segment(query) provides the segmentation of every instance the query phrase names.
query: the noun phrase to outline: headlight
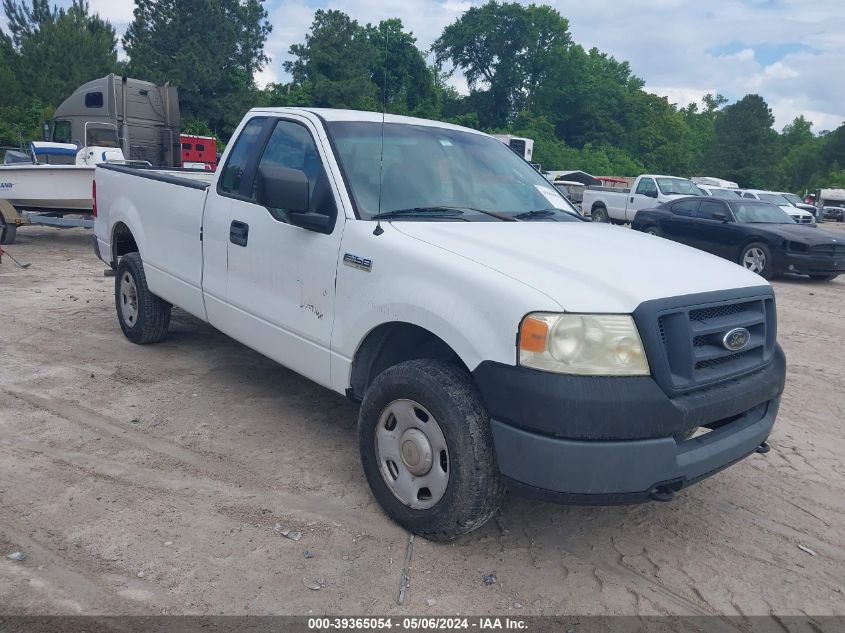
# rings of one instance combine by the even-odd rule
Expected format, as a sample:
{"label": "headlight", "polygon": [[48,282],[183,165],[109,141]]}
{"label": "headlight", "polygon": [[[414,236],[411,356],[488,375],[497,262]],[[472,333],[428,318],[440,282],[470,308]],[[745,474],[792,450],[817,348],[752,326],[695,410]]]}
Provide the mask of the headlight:
{"label": "headlight", "polygon": [[638,331],[630,315],[604,315],[533,313],[525,317],[520,325],[519,342],[519,365],[556,373],[588,375],[648,375],[650,371]]}

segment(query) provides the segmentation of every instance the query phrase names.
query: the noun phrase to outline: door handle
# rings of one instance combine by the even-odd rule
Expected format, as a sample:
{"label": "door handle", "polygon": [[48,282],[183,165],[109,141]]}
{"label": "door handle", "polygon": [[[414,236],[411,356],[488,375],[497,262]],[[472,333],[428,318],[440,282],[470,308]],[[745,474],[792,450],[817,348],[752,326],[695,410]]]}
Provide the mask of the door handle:
{"label": "door handle", "polygon": [[630,202],[634,203],[632,202],[634,202],[634,197],[633,196],[630,198]]}
{"label": "door handle", "polygon": [[247,247],[248,239],[249,227],[246,223],[238,221],[232,221],[230,227],[230,242],[243,247]]}

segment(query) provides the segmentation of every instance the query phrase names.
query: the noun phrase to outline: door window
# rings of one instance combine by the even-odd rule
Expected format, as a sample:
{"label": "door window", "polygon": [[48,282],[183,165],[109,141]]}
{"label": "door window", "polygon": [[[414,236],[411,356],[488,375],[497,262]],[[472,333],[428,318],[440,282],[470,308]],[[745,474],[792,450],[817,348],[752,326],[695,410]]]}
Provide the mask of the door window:
{"label": "door window", "polygon": [[244,195],[244,188],[249,194],[245,180],[245,176],[250,170],[250,163],[260,151],[259,143],[262,139],[265,126],[267,120],[263,118],[254,118],[248,122],[237,139],[234,147],[228,158],[220,179],[219,189],[221,193],[232,194],[236,196]]}
{"label": "door window", "polygon": [[[706,200],[701,202],[698,212],[698,217],[703,219],[716,220],[713,214],[720,213],[728,217],[727,207],[719,202]],[[720,220],[723,218],[717,218]]]}
{"label": "door window", "polygon": [[673,204],[671,208],[673,214],[685,217],[694,217],[700,201],[694,199],[683,200]]}
{"label": "door window", "polygon": [[72,126],[71,121],[65,120],[57,120],[54,125],[53,132],[53,142],[70,144],[72,141]]}
{"label": "door window", "polygon": [[653,179],[647,178],[641,180],[638,185],[635,192],[636,194],[647,195],[653,195],[657,193],[657,189],[656,184]]}
{"label": "door window", "polygon": [[[260,161],[258,169],[268,165],[301,171],[307,177],[309,185],[309,213],[317,213],[334,217],[336,211],[332,191],[314,140],[306,127],[293,121],[279,120],[275,127]],[[267,209],[278,221],[287,221],[286,209]],[[256,183],[252,188],[252,199],[256,199]]]}
{"label": "door window", "polygon": [[90,125],[87,129],[86,145],[90,147],[99,147],[120,148],[120,143],[118,137],[117,128],[109,126]]}

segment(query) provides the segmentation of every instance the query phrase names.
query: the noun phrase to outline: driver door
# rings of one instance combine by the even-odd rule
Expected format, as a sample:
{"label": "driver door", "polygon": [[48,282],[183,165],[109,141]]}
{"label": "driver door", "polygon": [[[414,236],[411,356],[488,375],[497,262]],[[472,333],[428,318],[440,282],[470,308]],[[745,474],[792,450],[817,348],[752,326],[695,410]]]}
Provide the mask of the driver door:
{"label": "driver door", "polygon": [[626,222],[632,222],[638,210],[655,207],[659,204],[657,200],[658,192],[656,182],[651,178],[642,178],[637,185],[636,189],[629,194],[628,201],[626,207]]}
{"label": "driver door", "polygon": [[701,202],[697,213],[699,225],[699,229],[696,241],[693,245],[700,249],[730,260],[735,260],[735,254],[745,237],[744,233],[734,220],[733,215],[728,205],[720,200],[706,200]]}
{"label": "driver door", "polygon": [[[308,120],[291,118],[271,120],[272,129],[254,171],[252,184],[241,190],[241,195],[232,198],[228,221],[226,302],[231,318],[224,320],[226,333],[291,369],[323,385],[330,384],[330,346],[334,312],[336,274],[344,216],[337,212],[336,194],[325,167],[327,152],[316,130]],[[288,223],[287,210],[266,208],[257,203],[254,175],[264,164],[305,172],[309,185],[309,211],[333,217],[333,227],[328,235]]]}

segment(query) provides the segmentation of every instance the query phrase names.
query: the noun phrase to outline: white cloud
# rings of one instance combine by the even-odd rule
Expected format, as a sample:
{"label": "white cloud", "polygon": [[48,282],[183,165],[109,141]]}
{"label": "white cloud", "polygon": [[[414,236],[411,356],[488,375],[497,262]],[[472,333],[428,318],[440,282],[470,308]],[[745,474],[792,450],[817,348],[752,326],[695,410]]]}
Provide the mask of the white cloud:
{"label": "white cloud", "polygon": [[90,12],[99,14],[101,18],[109,21],[117,27],[120,32],[124,28],[133,18],[134,0],[89,0]]}
{"label": "white cloud", "polygon": [[714,88],[682,87],[669,87],[647,86],[648,91],[658,95],[667,97],[669,102],[677,105],[678,107],[683,108],[692,103],[699,104],[707,94],[714,94],[718,91]]}

